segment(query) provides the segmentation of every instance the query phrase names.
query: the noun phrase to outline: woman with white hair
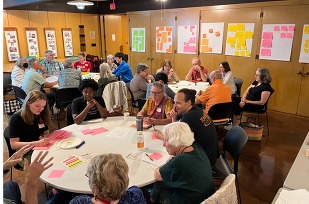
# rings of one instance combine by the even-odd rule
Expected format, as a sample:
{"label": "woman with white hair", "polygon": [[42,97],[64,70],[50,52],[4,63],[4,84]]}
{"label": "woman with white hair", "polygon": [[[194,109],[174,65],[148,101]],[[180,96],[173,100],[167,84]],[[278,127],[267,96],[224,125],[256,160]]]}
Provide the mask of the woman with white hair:
{"label": "woman with white hair", "polygon": [[112,72],[108,64],[106,63],[102,63],[100,66],[100,79],[98,81],[99,88],[97,92],[99,96],[102,96],[105,86],[110,83],[118,81],[116,77]]}
{"label": "woman with white hair", "polygon": [[205,199],[212,195],[215,192],[210,162],[204,150],[197,144],[193,144],[194,140],[194,135],[189,126],[183,122],[175,122],[164,126],[163,131],[164,140],[163,145],[171,156],[170,160],[165,164],[155,170],[154,176],[157,182],[154,185],[153,191],[151,193],[151,201],[157,203],[157,202],[168,203],[175,203],[179,204],[186,203],[194,204],[200,203]]}
{"label": "woman with white hair", "polygon": [[19,57],[12,71],[11,75],[12,85],[15,86],[20,87],[22,86],[22,82],[24,78],[25,73],[28,67],[28,63],[27,59],[23,57]]}
{"label": "woman with white hair", "polygon": [[89,179],[89,185],[93,193],[94,197],[92,198],[88,196],[84,195],[75,197],[74,199],[70,201],[70,204],[117,204],[124,204],[128,203],[133,204],[145,204],[145,202],[142,191],[138,187],[134,186],[128,188],[129,181],[128,172],[128,166],[127,164],[121,155],[117,154],[109,153],[111,154],[104,154],[96,156],[91,160],[88,166],[86,175]]}
{"label": "woman with white hair", "polygon": [[118,66],[114,63],[114,56],[110,54],[108,55],[107,56],[107,64],[108,64],[110,69],[111,69],[112,72],[117,69]]}

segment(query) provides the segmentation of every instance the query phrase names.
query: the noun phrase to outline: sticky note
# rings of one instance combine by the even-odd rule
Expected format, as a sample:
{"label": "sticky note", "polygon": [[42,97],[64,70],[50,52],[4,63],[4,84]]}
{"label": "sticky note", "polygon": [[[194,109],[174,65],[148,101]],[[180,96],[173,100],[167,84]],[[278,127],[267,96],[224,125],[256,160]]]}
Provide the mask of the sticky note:
{"label": "sticky note", "polygon": [[206,33],[203,33],[202,36],[202,38],[207,38],[207,37]]}
{"label": "sticky note", "polygon": [[210,28],[209,31],[209,33],[213,33],[213,29]]}
{"label": "sticky note", "polygon": [[304,49],[304,53],[308,53],[308,49]]}
{"label": "sticky note", "polygon": [[158,160],[162,158],[164,156],[158,153],[154,153],[149,156],[149,157],[154,160]]}
{"label": "sticky note", "polygon": [[271,49],[261,49],[261,56],[271,56]]}
{"label": "sticky note", "polygon": [[240,55],[239,53],[240,56],[245,56],[245,51],[240,51]]}
{"label": "sticky note", "polygon": [[246,39],[242,38],[238,38],[240,39],[237,39],[237,44],[244,45],[246,45]]}
{"label": "sticky note", "polygon": [[201,52],[208,52],[208,46],[206,45],[202,45],[201,48]]}
{"label": "sticky note", "polygon": [[262,37],[262,39],[273,39],[273,32],[263,32]]}
{"label": "sticky note", "polygon": [[249,50],[245,52],[245,56],[250,56],[250,51]]}
{"label": "sticky note", "polygon": [[60,178],[63,174],[65,171],[66,170],[52,170],[48,176],[48,178]]}
{"label": "sticky note", "polygon": [[99,134],[107,131],[108,130],[103,127],[100,128],[92,129],[92,132],[89,134],[94,135]]}
{"label": "sticky note", "polygon": [[235,48],[235,44],[233,43],[231,43],[230,46],[230,48]]}
{"label": "sticky note", "polygon": [[236,47],[237,50],[241,50],[241,45],[239,44],[237,44]]}
{"label": "sticky note", "polygon": [[253,32],[244,32],[244,38],[248,39],[252,39],[253,37]]}
{"label": "sticky note", "polygon": [[287,33],[287,38],[293,38],[293,33]]}
{"label": "sticky note", "polygon": [[231,32],[235,32],[236,31],[236,27],[238,27],[234,24],[229,24],[228,27],[228,31]]}
{"label": "sticky note", "polygon": [[245,24],[237,24],[236,31],[245,31]]}
{"label": "sticky note", "polygon": [[241,50],[247,50],[247,46],[245,45],[241,45]]}
{"label": "sticky note", "polygon": [[266,47],[271,48],[272,46],[272,40],[264,40],[266,39],[262,40],[262,47]]}
{"label": "sticky note", "polygon": [[274,31],[280,31],[280,26],[274,26]]}
{"label": "sticky note", "polygon": [[244,32],[236,32],[235,37],[238,38],[243,38],[244,36]]}
{"label": "sticky note", "polygon": [[295,26],[294,25],[290,25],[289,27],[288,25],[288,31],[294,31]]}
{"label": "sticky note", "polygon": [[280,36],[282,38],[287,38],[287,34],[285,33],[281,33]]}
{"label": "sticky note", "polygon": [[287,26],[281,26],[281,31],[287,31]]}
{"label": "sticky note", "polygon": [[235,44],[236,40],[236,38],[234,37],[228,37],[227,42],[231,44]]}
{"label": "sticky note", "polygon": [[215,36],[218,37],[220,36],[220,32],[218,30],[216,33],[215,31]]}
{"label": "sticky note", "polygon": [[88,134],[92,133],[92,130],[90,129],[87,129],[80,131],[84,134]]}
{"label": "sticky note", "polygon": [[306,39],[305,42],[305,44],[309,44],[309,39]]}
{"label": "sticky note", "polygon": [[309,44],[304,44],[304,48],[309,48]]}
{"label": "sticky note", "polygon": [[239,56],[239,51],[235,51],[234,55],[237,56]]}
{"label": "sticky note", "polygon": [[309,34],[309,26],[307,25],[308,26],[304,26],[304,32],[305,34]]}
{"label": "sticky note", "polygon": [[209,39],[202,39],[201,44],[204,45],[208,45],[209,43]]}

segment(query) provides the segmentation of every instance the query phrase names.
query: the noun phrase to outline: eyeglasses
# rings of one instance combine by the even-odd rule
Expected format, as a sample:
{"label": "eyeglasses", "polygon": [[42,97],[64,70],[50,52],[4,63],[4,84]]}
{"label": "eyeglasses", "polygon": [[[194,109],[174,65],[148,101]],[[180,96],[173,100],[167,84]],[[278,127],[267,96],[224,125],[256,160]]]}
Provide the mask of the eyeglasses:
{"label": "eyeglasses", "polygon": [[85,176],[88,178],[90,177],[88,176],[86,172]]}
{"label": "eyeglasses", "polygon": [[163,92],[163,90],[159,92],[155,92],[151,91],[151,94],[156,96],[161,93]]}

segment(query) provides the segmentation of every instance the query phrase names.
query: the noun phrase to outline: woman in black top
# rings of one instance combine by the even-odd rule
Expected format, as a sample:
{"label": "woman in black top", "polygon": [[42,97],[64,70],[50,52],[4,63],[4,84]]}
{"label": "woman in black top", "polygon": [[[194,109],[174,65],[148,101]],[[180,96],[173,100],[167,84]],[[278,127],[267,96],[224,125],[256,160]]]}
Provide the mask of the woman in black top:
{"label": "woman in black top", "polygon": [[235,114],[233,124],[237,124],[238,115],[240,115],[243,110],[251,110],[254,106],[255,111],[257,109],[263,109],[265,104],[270,96],[272,92],[272,88],[270,84],[272,80],[268,69],[266,68],[258,68],[255,75],[255,80],[247,89],[241,98],[238,105],[236,105],[235,112]]}

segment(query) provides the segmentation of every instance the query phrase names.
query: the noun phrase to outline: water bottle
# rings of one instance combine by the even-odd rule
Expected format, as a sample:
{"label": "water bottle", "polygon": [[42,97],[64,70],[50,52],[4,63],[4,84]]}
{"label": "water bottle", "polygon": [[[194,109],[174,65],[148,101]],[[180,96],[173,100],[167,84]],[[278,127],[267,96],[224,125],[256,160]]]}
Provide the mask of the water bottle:
{"label": "water bottle", "polygon": [[140,149],[144,148],[144,139],[143,132],[142,131],[138,131],[137,134],[137,148]]}
{"label": "water bottle", "polygon": [[136,119],[136,125],[137,131],[143,131],[143,117],[141,116],[137,116]]}

